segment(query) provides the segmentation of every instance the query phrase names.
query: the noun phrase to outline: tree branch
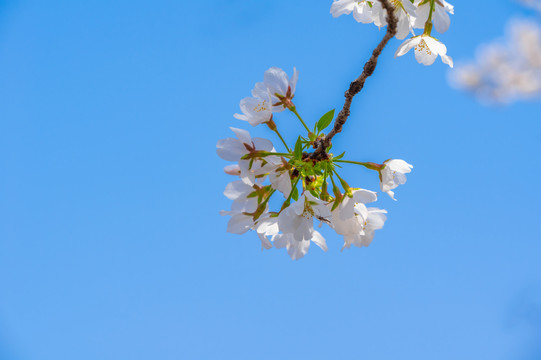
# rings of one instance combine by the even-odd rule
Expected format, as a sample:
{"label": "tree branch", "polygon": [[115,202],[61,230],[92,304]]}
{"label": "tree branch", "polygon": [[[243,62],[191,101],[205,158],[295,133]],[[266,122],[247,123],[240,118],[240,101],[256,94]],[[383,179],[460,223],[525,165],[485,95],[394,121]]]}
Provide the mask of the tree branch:
{"label": "tree branch", "polygon": [[371,57],[365,65],[362,74],[355,80],[351,83],[349,88],[345,94],[345,103],[342,109],[336,118],[333,129],[323,138],[316,141],[314,148],[317,150],[312,154],[314,159],[322,156],[327,148],[331,145],[332,139],[336,134],[341,132],[344,125],[350,114],[350,108],[352,103],[353,97],[359,93],[363,89],[366,79],[372,75],[377,65],[378,58],[389,41],[392,38],[396,35],[398,20],[394,13],[394,7],[389,0],[379,0],[387,13],[387,31],[385,35],[373,52]]}

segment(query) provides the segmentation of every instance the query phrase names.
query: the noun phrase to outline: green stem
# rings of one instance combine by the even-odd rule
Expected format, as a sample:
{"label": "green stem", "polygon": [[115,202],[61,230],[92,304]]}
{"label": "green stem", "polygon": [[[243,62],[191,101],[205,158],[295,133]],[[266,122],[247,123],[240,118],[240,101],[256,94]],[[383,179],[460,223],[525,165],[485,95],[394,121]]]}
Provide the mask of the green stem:
{"label": "green stem", "polygon": [[271,197],[276,191],[274,188],[271,192],[270,190],[270,192],[265,200],[262,204],[265,205],[267,204]]}
{"label": "green stem", "polygon": [[335,162],[342,163],[346,163],[364,166],[365,167],[368,169],[378,171],[382,169],[382,165],[377,164],[369,162],[360,162],[344,160],[332,160]]}
{"label": "green stem", "polygon": [[367,166],[367,164],[362,162],[351,161],[345,160],[333,160],[333,162],[347,163],[361,165],[363,166]]}
{"label": "green stem", "polygon": [[432,22],[432,17],[435,7],[435,0],[430,0],[430,9],[429,16],[427,21],[430,22]]}
{"label": "green stem", "polygon": [[290,153],[285,153],[271,152],[267,152],[263,154],[262,157],[271,156],[278,156],[290,157],[294,156]]}
{"label": "green stem", "polygon": [[334,181],[333,177],[332,173],[333,175],[333,171],[332,171],[328,174],[330,178],[333,185],[333,188],[336,188],[337,187]]}
{"label": "green stem", "polygon": [[309,129],[306,124],[298,113],[295,107],[291,108],[290,109],[298,118],[301,122],[303,126],[304,126],[308,133],[311,133]]}
{"label": "green stem", "polygon": [[[290,202],[291,199],[299,181],[301,177],[299,176],[296,181],[294,185],[293,184],[292,189],[288,197],[284,203],[284,204]],[[279,213],[277,214],[280,214],[286,207],[282,209],[281,209]]]}
{"label": "green stem", "polygon": [[342,186],[347,193],[349,186],[350,185],[346,185],[348,184],[341,178],[336,170],[333,170],[335,174],[338,178],[342,185]]}
{"label": "green stem", "polygon": [[282,142],[288,152],[292,152],[291,151],[283,138],[280,133],[277,129],[278,128],[274,129],[274,131],[278,136]]}
{"label": "green stem", "polygon": [[370,168],[370,165],[366,163],[353,161],[343,160],[333,160],[333,162],[344,163],[354,164],[363,166],[369,168]]}
{"label": "green stem", "polygon": [[424,35],[426,35],[430,36],[431,34],[433,24],[432,23],[432,18],[435,7],[435,0],[430,0],[430,6],[429,15],[427,20],[425,24]]}

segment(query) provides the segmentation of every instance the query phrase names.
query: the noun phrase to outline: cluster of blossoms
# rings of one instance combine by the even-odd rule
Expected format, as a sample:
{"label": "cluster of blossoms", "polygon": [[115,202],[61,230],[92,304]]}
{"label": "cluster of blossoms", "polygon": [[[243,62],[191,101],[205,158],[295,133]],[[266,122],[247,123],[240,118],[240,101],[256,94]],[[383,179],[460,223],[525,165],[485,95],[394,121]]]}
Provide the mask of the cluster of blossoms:
{"label": "cluster of blossoms", "polygon": [[[447,49],[445,45],[432,36],[432,28],[441,34],[449,30],[450,20],[449,14],[454,14],[454,7],[444,0],[391,0],[398,22],[396,38],[403,40],[409,35],[412,36],[402,43],[395,53],[395,57],[403,55],[415,48],[415,57],[418,62],[427,65],[432,65],[439,54],[444,63],[453,68],[453,59],[447,55]],[[380,28],[387,25],[385,17],[385,11],[378,0],[335,0],[331,7],[331,13],[335,18],[345,14],[352,14],[356,21],[363,23],[373,23]],[[415,35],[414,29],[423,29],[423,34]]]}
{"label": "cluster of blossoms", "polygon": [[[238,178],[227,185],[224,193],[233,203],[230,211],[222,211],[221,215],[231,215],[226,231],[237,234],[243,234],[251,230],[257,233],[264,249],[285,248],[292,259],[299,259],[307,253],[311,242],[327,251],[326,239],[314,228],[314,222],[328,225],[344,238],[344,248],[368,246],[372,241],[375,231],[382,228],[386,219],[385,210],[366,205],[377,201],[377,192],[351,187],[338,173],[339,163],[348,163],[361,165],[378,173],[381,189],[394,199],[394,188],[406,182],[406,174],[411,171],[412,166],[402,160],[388,160],[380,164],[369,162],[358,162],[343,160],[344,153],[336,156],[330,153],[330,146],[323,152],[309,152],[326,135],[322,133],[331,123],[334,117],[334,110],[327,113],[310,128],[299,114],[293,101],[298,75],[296,69],[291,78],[280,68],[271,68],[265,72],[263,82],[256,83],[251,96],[240,101],[241,114],[235,114],[236,118],[247,122],[253,126],[264,124],[281,140],[284,150],[278,153],[270,140],[252,137],[248,131],[236,128],[230,128],[236,136],[217,141],[217,153],[222,159],[236,163],[225,167],[225,172]],[[294,146],[290,148],[281,135],[273,118],[274,114],[285,110],[293,112],[307,131],[307,135],[298,137]],[[270,200],[273,195],[282,199],[281,204],[271,211]]]}
{"label": "cluster of blossoms", "polygon": [[[450,76],[451,83],[455,86],[473,93],[483,102],[504,104],[519,100],[538,99],[541,95],[541,26],[533,20],[511,20],[508,26],[507,39],[484,45],[479,48],[476,60],[459,66]],[[541,11],[541,1],[536,0],[525,1],[523,2]]]}

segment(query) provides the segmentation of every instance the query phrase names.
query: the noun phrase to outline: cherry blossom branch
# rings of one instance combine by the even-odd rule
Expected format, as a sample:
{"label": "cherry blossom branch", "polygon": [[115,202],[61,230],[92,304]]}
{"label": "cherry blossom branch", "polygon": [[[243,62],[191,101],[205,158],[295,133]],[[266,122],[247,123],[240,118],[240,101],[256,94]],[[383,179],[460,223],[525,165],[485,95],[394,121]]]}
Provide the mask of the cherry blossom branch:
{"label": "cherry blossom branch", "polygon": [[365,65],[362,73],[356,80],[351,83],[349,88],[345,94],[345,103],[342,109],[336,118],[333,129],[322,139],[318,141],[314,144],[316,149],[314,153],[314,158],[320,157],[331,144],[332,139],[337,133],[341,132],[344,125],[350,114],[350,109],[354,96],[356,95],[363,89],[366,79],[372,75],[377,65],[378,58],[389,41],[392,38],[396,35],[398,20],[394,13],[394,7],[389,0],[379,0],[387,13],[387,31],[385,35],[373,52],[371,57]]}

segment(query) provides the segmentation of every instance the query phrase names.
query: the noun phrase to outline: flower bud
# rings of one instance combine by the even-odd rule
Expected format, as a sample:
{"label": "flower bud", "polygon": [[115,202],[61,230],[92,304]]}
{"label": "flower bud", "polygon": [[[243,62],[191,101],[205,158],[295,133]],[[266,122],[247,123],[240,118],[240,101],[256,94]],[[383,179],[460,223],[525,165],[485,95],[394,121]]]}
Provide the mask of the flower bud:
{"label": "flower bud", "polygon": [[240,176],[241,172],[241,170],[238,164],[233,164],[235,165],[229,165],[225,167],[224,168],[224,172],[229,175],[238,176]]}

